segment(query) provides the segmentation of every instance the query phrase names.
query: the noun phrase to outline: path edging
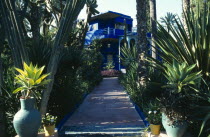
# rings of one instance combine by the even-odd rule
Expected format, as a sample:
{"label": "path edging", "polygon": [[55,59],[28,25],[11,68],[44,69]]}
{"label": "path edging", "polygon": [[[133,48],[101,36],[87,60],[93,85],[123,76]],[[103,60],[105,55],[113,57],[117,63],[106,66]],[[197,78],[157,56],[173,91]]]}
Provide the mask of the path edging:
{"label": "path edging", "polygon": [[143,112],[139,107],[138,105],[133,102],[130,96],[126,90],[123,91],[128,95],[130,101],[135,108],[135,109],[143,121],[145,126],[148,127],[150,125],[148,121],[147,121],[145,116]]}
{"label": "path edging", "polygon": [[64,117],[60,122],[58,125],[57,127],[56,125],[56,129],[58,132],[62,129],[61,128],[65,123],[73,114],[79,107],[83,102],[85,99],[89,94],[90,93],[84,93],[82,100],[77,104],[75,106],[72,110],[71,112],[70,112],[66,115]]}

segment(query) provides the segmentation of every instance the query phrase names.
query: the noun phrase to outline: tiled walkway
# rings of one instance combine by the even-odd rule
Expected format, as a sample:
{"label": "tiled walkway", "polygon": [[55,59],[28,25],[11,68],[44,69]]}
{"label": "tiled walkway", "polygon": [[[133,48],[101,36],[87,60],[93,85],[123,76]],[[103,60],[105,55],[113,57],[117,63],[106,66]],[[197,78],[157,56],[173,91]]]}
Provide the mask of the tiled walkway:
{"label": "tiled walkway", "polygon": [[123,90],[122,86],[118,82],[118,78],[104,78],[100,85],[91,93],[89,94],[81,105],[75,112],[67,121],[62,128],[60,134],[64,136],[70,136],[74,135],[78,137],[88,135],[95,135],[99,137],[103,135],[108,136],[114,136],[118,135],[122,136],[133,135],[140,135],[142,127],[144,129],[144,124],[142,120],[136,111],[127,94]]}

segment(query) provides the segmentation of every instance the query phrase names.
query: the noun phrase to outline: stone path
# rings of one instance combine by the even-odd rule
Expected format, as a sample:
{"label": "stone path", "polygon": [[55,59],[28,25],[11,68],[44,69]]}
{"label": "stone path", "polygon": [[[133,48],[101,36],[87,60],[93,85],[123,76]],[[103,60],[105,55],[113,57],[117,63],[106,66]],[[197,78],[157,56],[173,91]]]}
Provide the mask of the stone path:
{"label": "stone path", "polygon": [[123,90],[122,86],[118,82],[118,78],[104,78],[100,85],[94,89],[94,91],[89,94],[81,105],[66,122],[61,129],[59,133],[59,137],[72,136],[80,137],[87,136],[95,136],[99,137],[104,135],[105,136],[125,136],[129,135],[135,136],[135,135],[139,136],[143,127],[144,129],[144,124],[142,120],[136,111],[127,94]]}

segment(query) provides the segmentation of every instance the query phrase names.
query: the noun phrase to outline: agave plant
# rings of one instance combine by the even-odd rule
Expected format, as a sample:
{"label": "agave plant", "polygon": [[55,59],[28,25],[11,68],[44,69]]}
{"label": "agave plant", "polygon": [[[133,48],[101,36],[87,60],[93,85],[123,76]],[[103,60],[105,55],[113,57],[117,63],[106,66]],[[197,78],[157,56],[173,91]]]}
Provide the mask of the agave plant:
{"label": "agave plant", "polygon": [[20,84],[20,87],[14,90],[13,93],[21,92],[22,94],[22,98],[26,99],[30,97],[31,93],[32,93],[41,88],[46,84],[47,84],[51,81],[49,79],[47,80],[44,79],[50,74],[42,74],[45,67],[45,66],[38,68],[40,67],[35,66],[31,63],[30,65],[27,65],[24,61],[23,66],[23,70],[22,70],[18,68],[14,68],[20,73],[15,77],[15,81],[19,86]]}
{"label": "agave plant", "polygon": [[121,49],[121,55],[120,59],[122,60],[122,65],[126,66],[124,67],[129,67],[131,64],[136,63],[138,62],[137,58],[138,60],[138,52],[136,46],[132,46],[131,48],[126,47],[128,46],[123,46]]}
{"label": "agave plant", "polygon": [[173,64],[165,63],[164,66],[164,75],[167,80],[167,84],[162,87],[166,90],[163,90],[162,94],[159,100],[160,100],[162,107],[162,112],[170,119],[170,123],[173,125],[176,121],[182,123],[182,122],[187,120],[191,117],[192,107],[192,103],[194,103],[194,96],[197,94],[198,90],[197,90],[200,84],[201,75],[201,71],[199,72],[193,72],[194,67],[195,69],[195,64],[190,66],[185,63],[178,63],[177,61],[173,61]]}
{"label": "agave plant", "polygon": [[[197,73],[201,71],[203,80],[202,87],[206,87],[205,81],[209,81],[210,59],[210,9],[206,2],[204,4],[203,9],[191,10],[187,12],[184,16],[186,23],[186,29],[178,17],[177,19],[176,17],[174,25],[176,26],[171,25],[169,26],[170,32],[167,31],[162,25],[158,24],[158,32],[156,36],[156,44],[159,48],[156,49],[156,52],[160,53],[159,55],[165,63],[170,64],[170,66],[173,66],[173,60],[177,61],[177,62],[181,63],[185,62],[189,66],[194,65],[194,69],[191,70],[192,72]],[[153,64],[157,68],[163,71],[165,67],[163,63],[155,59],[149,58],[149,62]],[[201,128],[201,132],[209,117],[209,108],[207,108],[201,113],[206,113],[206,117]],[[200,94],[205,98],[207,90],[201,90]],[[173,85],[169,83],[170,87]],[[177,87],[177,91],[181,91],[178,89]],[[175,79],[175,74],[173,75]],[[190,85],[192,83],[188,82]],[[183,88],[183,85],[180,86]]]}
{"label": "agave plant", "polygon": [[[175,24],[169,26],[170,32],[167,31],[162,25],[158,24],[158,33],[156,34],[157,38],[156,40],[156,44],[159,48],[156,49],[157,53],[159,53],[159,54],[163,60],[163,62],[166,62],[170,64],[173,64],[173,60],[175,60],[180,63],[185,62],[186,62],[187,65],[191,65],[195,64],[195,68],[192,70],[196,72],[201,71],[204,79],[209,79],[210,65],[210,11],[208,6],[204,6],[205,10],[198,10],[196,14],[192,11],[184,15],[187,25],[187,29],[185,29],[182,23],[179,18],[174,18]],[[150,62],[155,64],[155,66],[160,67],[158,66],[163,67],[163,65],[160,61],[150,58]]]}
{"label": "agave plant", "polygon": [[111,61],[104,64],[107,66],[103,67],[105,70],[111,70],[115,67],[115,63],[114,65],[113,61]]}
{"label": "agave plant", "polygon": [[[208,128],[205,130],[209,131],[209,127],[210,123],[209,124],[210,114],[210,107],[208,106],[199,106],[198,109],[199,109],[199,113],[200,113],[205,115],[204,118],[202,114],[202,117],[203,121],[201,125],[200,131],[198,137],[200,137],[201,136],[203,132],[205,127]],[[208,98],[210,101],[210,97],[208,94]]]}
{"label": "agave plant", "polygon": [[168,81],[167,85],[163,87],[168,88],[170,88],[173,92],[178,93],[182,92],[184,87],[188,87],[193,89],[196,90],[196,89],[191,86],[197,84],[201,78],[201,71],[197,72],[192,72],[196,65],[195,64],[190,66],[188,66],[185,62],[180,64],[176,61],[173,61],[173,65],[166,63],[163,65],[165,66],[164,73],[165,71],[164,75]]}

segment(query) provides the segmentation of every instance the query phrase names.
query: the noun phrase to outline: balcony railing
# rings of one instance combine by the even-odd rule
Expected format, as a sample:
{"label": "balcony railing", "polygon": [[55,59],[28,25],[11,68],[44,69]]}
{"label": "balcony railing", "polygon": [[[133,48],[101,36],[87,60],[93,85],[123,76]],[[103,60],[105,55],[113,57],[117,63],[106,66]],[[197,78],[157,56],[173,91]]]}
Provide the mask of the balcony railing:
{"label": "balcony railing", "polygon": [[[119,36],[123,36],[124,34],[124,30],[120,29],[117,29],[108,27],[108,28],[101,29],[89,31],[87,32],[86,36],[85,40],[86,38],[86,45],[89,45],[90,44],[92,40],[96,39],[111,38],[118,38]],[[135,32],[129,31],[127,31],[128,36],[129,35],[132,34],[130,35],[135,35]]]}
{"label": "balcony railing", "polygon": [[[124,35],[124,30],[112,28],[109,27],[107,28],[102,29],[102,34],[105,35]],[[127,31],[127,34],[132,33],[132,31]]]}

